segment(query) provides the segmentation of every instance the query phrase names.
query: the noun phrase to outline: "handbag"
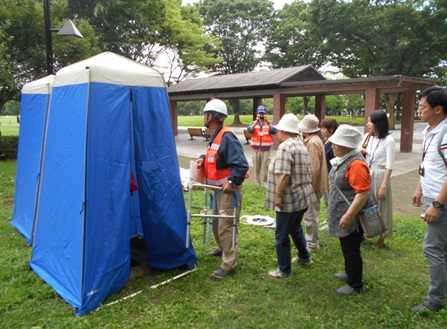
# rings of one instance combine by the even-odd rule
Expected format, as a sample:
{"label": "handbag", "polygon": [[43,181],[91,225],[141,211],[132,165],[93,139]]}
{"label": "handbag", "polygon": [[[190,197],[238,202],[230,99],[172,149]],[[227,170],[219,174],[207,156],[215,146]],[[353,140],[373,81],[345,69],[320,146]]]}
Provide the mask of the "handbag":
{"label": "handbag", "polygon": [[366,157],[366,149],[369,143],[369,141],[372,135],[371,133],[368,133],[368,135],[365,140],[361,147],[361,154],[362,154],[365,159]]}
{"label": "handbag", "polygon": [[[378,205],[373,206],[365,209],[363,209],[358,213],[359,221],[364,233],[367,238],[371,238],[380,235],[388,230],[387,226],[384,222],[380,211]],[[345,201],[350,205],[351,204],[346,197],[336,185],[337,189]]]}

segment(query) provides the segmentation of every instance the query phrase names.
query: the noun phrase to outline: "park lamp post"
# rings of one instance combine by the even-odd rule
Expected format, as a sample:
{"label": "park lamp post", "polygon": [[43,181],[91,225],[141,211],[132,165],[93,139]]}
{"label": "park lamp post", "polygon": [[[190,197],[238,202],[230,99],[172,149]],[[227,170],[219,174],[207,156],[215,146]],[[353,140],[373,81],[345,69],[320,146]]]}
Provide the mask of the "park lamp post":
{"label": "park lamp post", "polygon": [[51,32],[57,32],[57,35],[75,37],[79,38],[83,38],[82,34],[79,31],[70,19],[67,20],[61,29],[51,29],[50,10],[50,0],[43,0],[44,6],[44,18],[45,28],[46,50],[46,58],[48,75],[52,75],[54,73],[53,60],[52,41],[52,37]]}

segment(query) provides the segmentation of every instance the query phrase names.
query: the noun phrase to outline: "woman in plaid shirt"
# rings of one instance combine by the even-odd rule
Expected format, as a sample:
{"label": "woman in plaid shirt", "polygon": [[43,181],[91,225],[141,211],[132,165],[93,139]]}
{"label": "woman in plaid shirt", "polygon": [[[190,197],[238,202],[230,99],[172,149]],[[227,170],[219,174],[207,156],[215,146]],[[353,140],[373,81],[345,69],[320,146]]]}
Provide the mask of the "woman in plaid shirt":
{"label": "woman in plaid shirt", "polygon": [[310,156],[307,150],[298,134],[298,118],[292,114],[285,114],[276,127],[278,131],[277,135],[280,142],[276,155],[272,160],[268,170],[265,207],[276,210],[276,248],[279,268],[268,273],[271,277],[280,278],[290,277],[292,273],[291,264],[292,260],[289,234],[298,250],[298,257],[293,259],[295,263],[312,264],[311,256],[307,248],[301,224],[304,214],[311,203],[317,201],[312,188],[311,181]]}

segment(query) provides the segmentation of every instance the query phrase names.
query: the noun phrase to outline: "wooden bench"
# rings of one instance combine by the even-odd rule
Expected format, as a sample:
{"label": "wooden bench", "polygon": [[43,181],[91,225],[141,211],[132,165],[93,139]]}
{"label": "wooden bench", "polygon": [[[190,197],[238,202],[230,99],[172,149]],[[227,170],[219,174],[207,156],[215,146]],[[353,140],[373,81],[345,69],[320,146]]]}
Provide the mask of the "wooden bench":
{"label": "wooden bench", "polygon": [[249,133],[247,129],[245,129],[243,130],[244,136],[245,140],[246,138],[246,143],[244,144],[250,144],[250,140],[252,136],[252,133]]}
{"label": "wooden bench", "polygon": [[206,141],[208,141],[211,137],[211,133],[209,128],[205,128],[204,135]]}
{"label": "wooden bench", "polygon": [[210,129],[208,128],[188,128],[188,132],[190,136],[190,140],[195,140],[194,137],[204,137],[207,142],[210,139],[211,135]]}
{"label": "wooden bench", "polygon": [[190,140],[194,140],[194,136],[199,137],[204,137],[204,134],[202,128],[188,128],[188,132],[190,136]]}

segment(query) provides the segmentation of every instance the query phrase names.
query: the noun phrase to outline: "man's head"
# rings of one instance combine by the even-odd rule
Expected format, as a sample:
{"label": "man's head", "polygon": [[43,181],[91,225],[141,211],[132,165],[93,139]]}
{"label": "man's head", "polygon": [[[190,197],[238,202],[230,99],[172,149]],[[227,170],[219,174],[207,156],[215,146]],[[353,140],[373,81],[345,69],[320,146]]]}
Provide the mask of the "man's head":
{"label": "man's head", "polygon": [[422,121],[427,122],[443,120],[447,114],[447,90],[443,88],[439,87],[430,87],[421,92],[419,96],[419,106],[417,111],[418,115]]}
{"label": "man's head", "polygon": [[209,127],[210,122],[214,120],[218,122],[219,124],[223,124],[224,121],[228,115],[226,104],[221,100],[219,99],[212,99],[212,100],[208,102],[205,106],[203,111],[204,115],[204,126]]}
{"label": "man's head", "polygon": [[258,106],[256,111],[257,113],[257,118],[262,119],[264,119],[264,115],[266,114],[266,107],[262,105],[261,105],[259,106]]}

